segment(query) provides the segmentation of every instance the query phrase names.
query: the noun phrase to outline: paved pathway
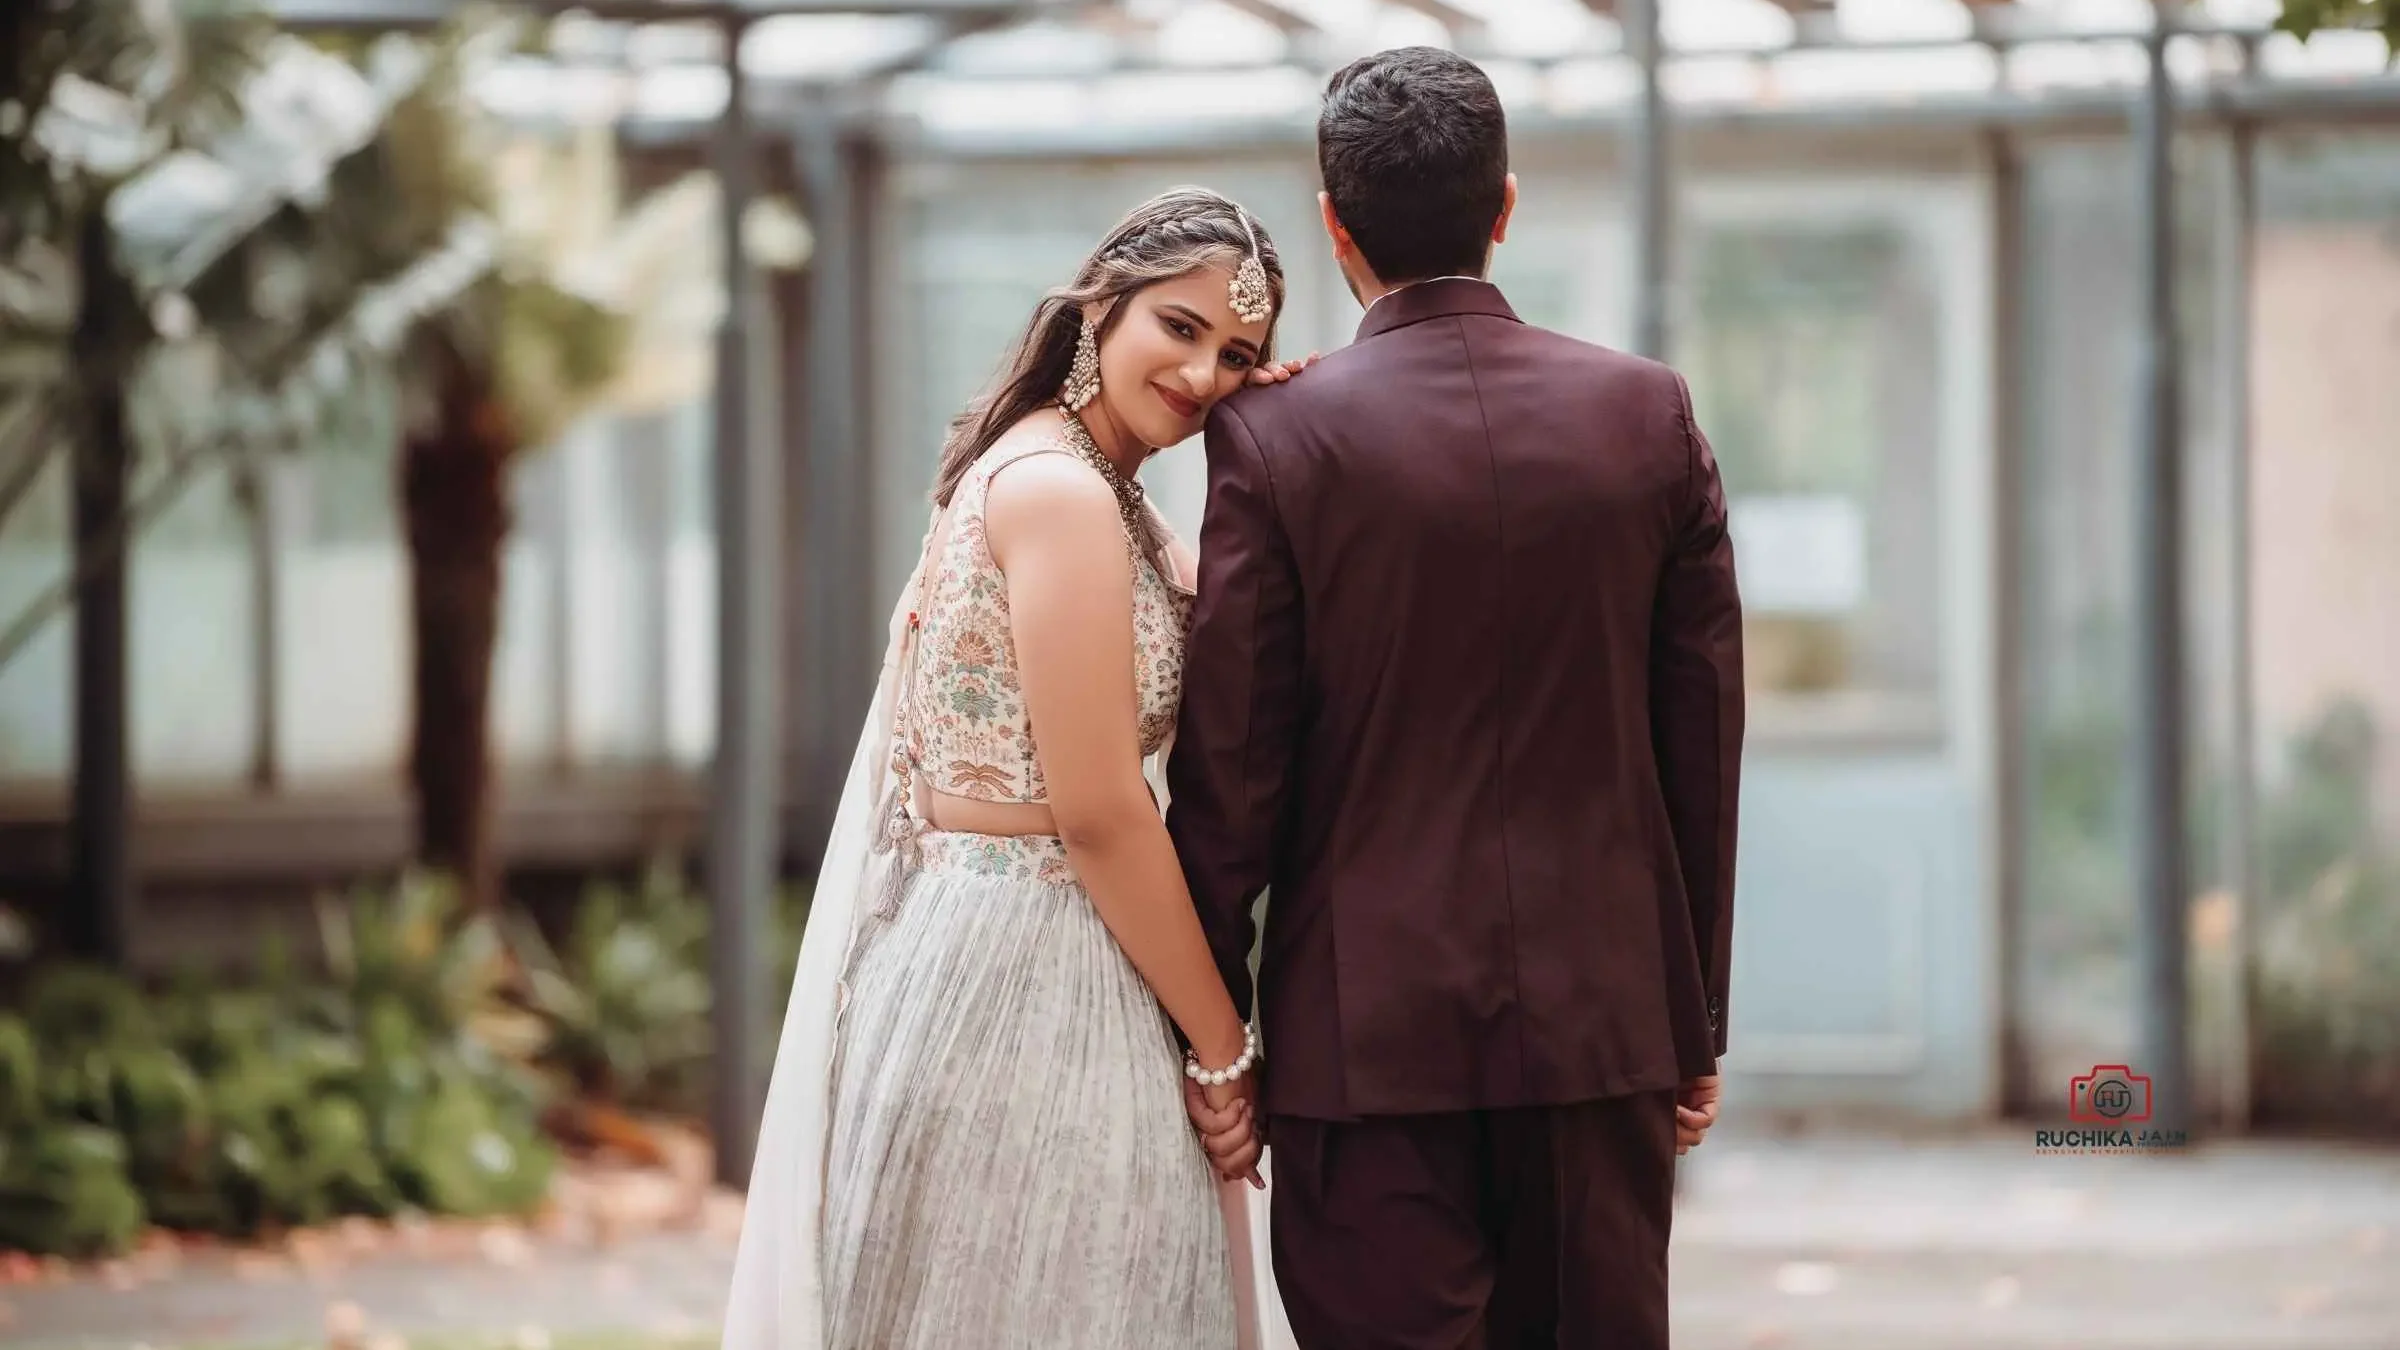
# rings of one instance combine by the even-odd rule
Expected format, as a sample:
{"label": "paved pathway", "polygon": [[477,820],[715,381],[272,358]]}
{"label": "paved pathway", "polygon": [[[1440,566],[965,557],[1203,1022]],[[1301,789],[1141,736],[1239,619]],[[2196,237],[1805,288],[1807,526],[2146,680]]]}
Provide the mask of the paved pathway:
{"label": "paved pathway", "polygon": [[[1678,1350],[2400,1350],[2400,1151],[2267,1143],[2211,1145],[2177,1157],[2037,1156],[2027,1128],[1908,1143],[1851,1136],[1778,1140],[1721,1135],[1693,1160],[1678,1221],[1674,1274]],[[686,1229],[602,1244],[587,1234],[469,1236],[469,1250],[307,1251],[305,1261],[210,1258],[144,1274],[139,1264],[104,1277],[0,1289],[0,1343],[35,1350],[77,1345],[297,1344],[324,1340],[328,1305],[355,1304],[371,1328],[413,1333],[531,1330],[526,1341],[582,1331],[638,1332],[679,1340],[705,1334],[716,1315],[730,1258],[733,1214],[721,1203]]]}

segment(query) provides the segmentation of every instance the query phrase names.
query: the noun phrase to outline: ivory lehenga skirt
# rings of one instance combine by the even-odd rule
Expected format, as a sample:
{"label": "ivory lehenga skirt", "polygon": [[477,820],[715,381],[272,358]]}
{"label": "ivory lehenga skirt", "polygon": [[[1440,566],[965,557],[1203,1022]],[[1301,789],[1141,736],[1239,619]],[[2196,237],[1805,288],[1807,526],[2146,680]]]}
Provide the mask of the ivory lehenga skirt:
{"label": "ivory lehenga skirt", "polygon": [[1216,1181],[1183,1111],[1180,1058],[1169,1022],[1074,877],[1059,840],[929,832],[895,917],[864,921],[837,1041],[821,1251],[829,1350],[1234,1350],[1237,1310]]}

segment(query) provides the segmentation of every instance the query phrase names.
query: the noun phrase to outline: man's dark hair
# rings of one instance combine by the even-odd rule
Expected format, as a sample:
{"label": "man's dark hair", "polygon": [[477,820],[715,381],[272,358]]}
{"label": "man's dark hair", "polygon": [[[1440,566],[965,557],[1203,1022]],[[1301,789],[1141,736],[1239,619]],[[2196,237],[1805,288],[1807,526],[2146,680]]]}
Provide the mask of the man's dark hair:
{"label": "man's dark hair", "polygon": [[1335,213],[1380,281],[1395,284],[1448,275],[1481,275],[1503,200],[1508,163],[1505,115],[1495,89],[1480,67],[1453,52],[1433,47],[1406,47],[1363,58],[1332,76],[1317,123],[1320,172]]}

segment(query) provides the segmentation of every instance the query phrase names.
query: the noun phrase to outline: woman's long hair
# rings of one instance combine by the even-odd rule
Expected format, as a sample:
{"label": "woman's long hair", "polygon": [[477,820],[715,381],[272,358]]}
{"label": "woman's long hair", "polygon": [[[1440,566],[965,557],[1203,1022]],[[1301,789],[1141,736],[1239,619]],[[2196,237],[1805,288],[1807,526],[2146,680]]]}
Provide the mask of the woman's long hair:
{"label": "woman's long hair", "polygon": [[[946,506],[969,469],[1001,436],[1030,413],[1057,402],[1074,357],[1086,304],[1106,307],[1097,335],[1105,341],[1126,310],[1118,301],[1146,287],[1212,265],[1235,266],[1255,248],[1269,279],[1275,312],[1280,318],[1286,284],[1276,249],[1264,228],[1228,197],[1200,187],[1170,189],[1139,206],[1113,227],[1079,268],[1072,284],[1047,292],[989,388],[950,423],[934,488],[934,501]],[[1272,328],[1261,361],[1271,359]]]}

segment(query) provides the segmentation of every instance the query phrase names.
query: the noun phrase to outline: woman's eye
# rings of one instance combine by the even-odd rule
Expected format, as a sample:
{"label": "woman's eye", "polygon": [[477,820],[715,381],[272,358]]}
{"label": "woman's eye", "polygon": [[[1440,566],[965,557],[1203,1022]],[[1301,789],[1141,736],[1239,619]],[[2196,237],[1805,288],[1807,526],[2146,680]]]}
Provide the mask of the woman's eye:
{"label": "woman's eye", "polygon": [[1237,370],[1249,368],[1253,363],[1247,355],[1237,351],[1228,351],[1225,355],[1225,363]]}
{"label": "woman's eye", "polygon": [[1183,321],[1175,319],[1168,319],[1167,323],[1169,327],[1177,336],[1189,339],[1195,335],[1189,325]]}

